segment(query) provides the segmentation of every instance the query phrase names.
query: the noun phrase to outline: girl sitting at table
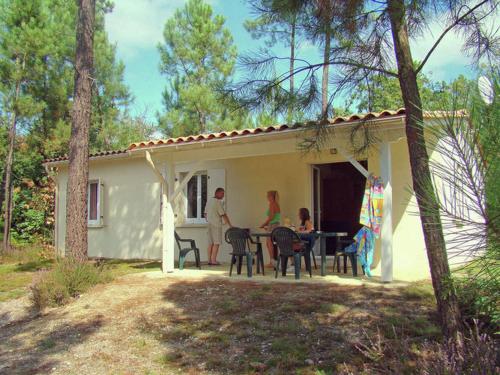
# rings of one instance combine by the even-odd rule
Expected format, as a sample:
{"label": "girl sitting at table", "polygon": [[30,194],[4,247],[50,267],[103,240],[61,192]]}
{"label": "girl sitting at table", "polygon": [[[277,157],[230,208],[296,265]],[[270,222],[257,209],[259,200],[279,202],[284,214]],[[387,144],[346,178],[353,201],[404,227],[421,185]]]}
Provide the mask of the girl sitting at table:
{"label": "girl sitting at table", "polygon": [[[279,204],[279,196],[277,191],[273,190],[267,192],[267,197],[269,205],[268,209],[266,212],[267,217],[265,222],[259,228],[264,228],[271,233],[273,229],[280,225],[281,217],[281,212]],[[271,238],[267,238],[266,242],[270,258],[270,262],[268,267],[274,267],[273,260],[275,256],[274,251],[274,247]]]}
{"label": "girl sitting at table", "polygon": [[[300,208],[298,213],[299,221],[299,225],[297,231],[301,239],[308,242],[311,249],[314,244],[314,237],[308,235],[313,232],[314,232],[314,228],[311,220],[309,210],[306,208]],[[298,250],[302,248],[302,244],[295,244],[294,249]]]}
{"label": "girl sitting at table", "polygon": [[299,210],[298,217],[299,215],[300,224],[298,228],[298,232],[301,233],[310,233],[314,231],[314,228],[311,219],[309,211],[307,208],[300,208]]}

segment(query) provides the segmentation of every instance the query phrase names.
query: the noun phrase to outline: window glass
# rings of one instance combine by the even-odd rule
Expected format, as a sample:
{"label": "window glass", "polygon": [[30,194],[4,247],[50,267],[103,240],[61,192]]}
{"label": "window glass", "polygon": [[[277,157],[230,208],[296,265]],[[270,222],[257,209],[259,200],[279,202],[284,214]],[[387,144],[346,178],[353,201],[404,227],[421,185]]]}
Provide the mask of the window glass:
{"label": "window glass", "polygon": [[88,211],[89,209],[88,218],[89,220],[94,221],[98,220],[98,182],[94,182],[89,184],[89,206]]}
{"label": "window glass", "polygon": [[185,188],[186,204],[186,219],[188,223],[205,223],[203,212],[207,202],[208,182],[208,178],[206,172],[203,173],[199,173],[193,176],[187,183]]}
{"label": "window glass", "polygon": [[187,182],[187,218],[198,218],[198,176],[194,176]]}

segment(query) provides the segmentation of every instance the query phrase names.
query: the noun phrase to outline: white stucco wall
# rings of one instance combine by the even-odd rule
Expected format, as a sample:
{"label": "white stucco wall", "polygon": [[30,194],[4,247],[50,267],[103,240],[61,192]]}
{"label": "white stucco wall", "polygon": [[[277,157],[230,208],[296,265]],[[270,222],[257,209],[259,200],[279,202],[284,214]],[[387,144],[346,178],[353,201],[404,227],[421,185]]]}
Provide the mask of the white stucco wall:
{"label": "white stucco wall", "polygon": [[[161,233],[159,225],[159,208],[160,186],[151,170],[147,166],[143,159],[126,160],[118,159],[106,161],[104,160],[91,162],[89,176],[89,180],[100,179],[103,186],[102,208],[103,222],[103,227],[89,228],[88,236],[89,244],[89,257],[103,257],[127,259],[159,259],[161,251]],[[56,226],[57,246],[60,253],[64,253],[66,198],[67,168],[63,167],[60,171],[57,178],[58,192],[57,202],[58,206],[58,216],[56,220]]]}
{"label": "white stucco wall", "polygon": [[[89,257],[130,258],[161,259],[160,194],[160,185],[143,157],[91,161],[90,179],[100,179],[104,185],[103,200],[104,227],[89,229]],[[311,207],[311,176],[310,165],[315,164],[345,161],[341,156],[323,152],[319,155],[304,156],[297,151],[286,154],[248,157],[236,157],[204,162],[200,169],[224,169],[226,174],[226,207],[233,224],[237,226],[255,229],[264,221],[267,207],[266,190],[279,190],[283,217],[296,221],[297,210],[301,207]],[[421,227],[414,198],[408,191],[411,182],[406,141],[403,139],[391,145],[393,185],[393,225],[394,235],[393,250],[394,280],[414,280],[428,277],[428,266]],[[64,250],[65,218],[65,195],[67,176],[66,167],[61,167],[58,174],[58,192],[57,243],[60,250]],[[181,236],[194,239],[201,250],[202,260],[206,260],[206,227],[202,225],[187,225],[177,222],[177,230]],[[378,174],[380,170],[378,151],[373,148],[368,157],[369,171]],[[373,274],[380,275],[380,241],[377,241]],[[228,261],[229,247],[225,244],[221,247],[219,260]],[[177,165],[176,172],[189,170],[193,162],[185,162]],[[208,159],[212,150],[205,150]],[[161,165],[161,155],[156,161]]]}

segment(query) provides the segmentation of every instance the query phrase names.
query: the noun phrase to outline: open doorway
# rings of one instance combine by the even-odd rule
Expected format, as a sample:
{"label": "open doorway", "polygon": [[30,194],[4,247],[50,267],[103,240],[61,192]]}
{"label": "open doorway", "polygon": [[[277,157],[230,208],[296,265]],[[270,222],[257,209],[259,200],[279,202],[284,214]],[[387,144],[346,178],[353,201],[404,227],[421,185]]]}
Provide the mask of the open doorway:
{"label": "open doorway", "polygon": [[[349,237],[353,237],[361,227],[359,223],[359,218],[363,197],[366,179],[350,162],[341,162],[337,163],[312,165],[313,177],[312,185],[313,189],[313,217],[315,228],[322,231],[329,232],[347,232]],[[330,237],[327,241],[327,254],[333,254],[334,246],[334,239]],[[366,169],[368,169],[368,162],[366,160],[358,162]]]}

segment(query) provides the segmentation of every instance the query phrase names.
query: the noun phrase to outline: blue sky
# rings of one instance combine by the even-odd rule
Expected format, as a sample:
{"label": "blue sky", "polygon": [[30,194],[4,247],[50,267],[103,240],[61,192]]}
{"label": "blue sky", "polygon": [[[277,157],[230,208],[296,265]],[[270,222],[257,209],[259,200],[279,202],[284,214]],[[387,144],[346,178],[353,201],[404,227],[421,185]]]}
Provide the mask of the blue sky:
{"label": "blue sky", "polygon": [[[162,32],[166,19],[172,16],[177,8],[184,6],[186,0],[115,0],[114,11],[106,16],[106,26],[111,42],[116,43],[118,56],[125,64],[125,80],[135,98],[131,111],[135,114],[145,113],[152,120],[156,111],[162,110],[162,92],[168,80],[158,72],[159,56],[157,44],[162,41]],[[433,79],[449,81],[461,74],[471,77],[475,75],[470,66],[471,60],[461,52],[461,37],[449,32],[426,65],[424,72],[431,75]],[[233,35],[234,41],[240,53],[254,51],[264,46],[263,41],[254,41],[243,27],[243,21],[252,17],[248,7],[243,0],[210,0],[214,13],[225,15],[226,25]],[[435,38],[445,25],[436,23],[431,25],[428,32],[411,46],[415,59],[421,59],[431,46]],[[313,61],[319,57],[317,49],[308,42],[299,47],[298,55]],[[286,56],[286,49],[277,46],[276,55]]]}

